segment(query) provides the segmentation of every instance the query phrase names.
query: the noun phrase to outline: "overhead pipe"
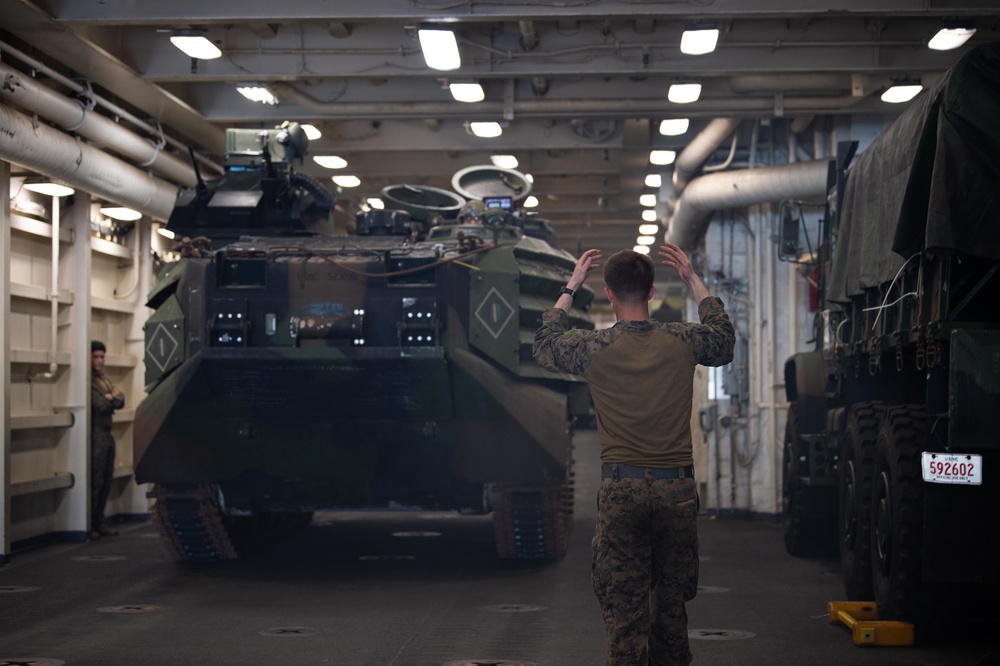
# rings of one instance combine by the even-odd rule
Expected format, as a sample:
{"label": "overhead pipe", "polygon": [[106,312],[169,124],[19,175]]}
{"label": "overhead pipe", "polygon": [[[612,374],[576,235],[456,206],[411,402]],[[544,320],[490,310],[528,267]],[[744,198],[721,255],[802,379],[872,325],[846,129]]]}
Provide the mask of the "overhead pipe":
{"label": "overhead pipe", "polygon": [[31,117],[0,103],[0,159],[12,162],[106,199],[134,209],[158,220],[167,220],[174,206],[178,188],[119,159],[47,125],[33,123]]}
{"label": "overhead pipe", "polygon": [[0,99],[13,104],[26,111],[45,117],[66,131],[71,131],[88,139],[90,143],[110,149],[137,164],[181,185],[193,187],[198,181],[191,165],[164,151],[152,142],[129,131],[105,116],[92,112],[79,101],[65,97],[6,64],[0,62],[0,77],[3,81],[0,91]]}
{"label": "overhead pipe", "polygon": [[[585,100],[527,99],[515,100],[510,106],[501,102],[480,102],[474,105],[477,117],[500,117],[511,106],[515,117],[547,117],[599,113],[622,116],[655,115],[683,112],[687,115],[700,113],[725,114],[734,113],[775,112],[775,100],[768,98],[749,98],[721,99],[703,99],[690,104],[679,105],[663,99],[619,99]],[[268,82],[267,86],[281,101],[296,104],[314,113],[337,119],[404,118],[420,118],[433,117],[469,119],[469,110],[459,108],[452,102],[357,102],[321,101],[285,82]],[[821,113],[845,109],[859,103],[864,98],[849,96],[833,97],[785,97],[781,104],[784,111]]]}
{"label": "overhead pipe", "polygon": [[[123,118],[136,127],[152,135],[160,133],[160,128],[151,125],[118,105],[111,102],[76,81],[70,79],[4,41],[0,39],[0,53],[10,54],[32,69],[45,75],[79,94],[87,96],[119,118]],[[222,166],[203,155],[195,154],[195,159],[211,172],[221,174],[224,170]],[[167,143],[182,151],[187,151],[188,146],[170,136],[164,138]]]}
{"label": "overhead pipe", "polygon": [[742,207],[788,199],[805,200],[823,198],[826,193],[829,159],[806,162],[732,171],[706,175],[691,181],[676,200],[665,239],[690,252],[705,232],[712,212],[720,209]]}

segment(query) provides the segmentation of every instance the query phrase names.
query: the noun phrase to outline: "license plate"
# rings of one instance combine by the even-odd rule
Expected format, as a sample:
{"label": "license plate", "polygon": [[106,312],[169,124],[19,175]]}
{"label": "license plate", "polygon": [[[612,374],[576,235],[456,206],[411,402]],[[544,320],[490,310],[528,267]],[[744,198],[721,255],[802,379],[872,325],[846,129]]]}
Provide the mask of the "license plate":
{"label": "license plate", "polygon": [[948,454],[928,452],[922,452],[922,476],[924,481],[931,483],[977,485],[981,485],[983,479],[982,456],[977,454]]}

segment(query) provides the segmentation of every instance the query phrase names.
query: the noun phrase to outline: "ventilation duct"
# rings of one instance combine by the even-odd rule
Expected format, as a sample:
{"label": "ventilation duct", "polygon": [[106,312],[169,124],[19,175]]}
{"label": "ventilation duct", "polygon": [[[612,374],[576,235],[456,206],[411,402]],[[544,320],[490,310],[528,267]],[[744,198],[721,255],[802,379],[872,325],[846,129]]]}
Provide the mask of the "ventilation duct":
{"label": "ventilation duct", "polygon": [[687,251],[693,249],[705,232],[712,212],[723,209],[742,207],[788,199],[803,200],[823,200],[826,194],[830,159],[725,172],[703,176],[694,180],[685,188],[676,201],[666,236],[667,242],[675,243]]}

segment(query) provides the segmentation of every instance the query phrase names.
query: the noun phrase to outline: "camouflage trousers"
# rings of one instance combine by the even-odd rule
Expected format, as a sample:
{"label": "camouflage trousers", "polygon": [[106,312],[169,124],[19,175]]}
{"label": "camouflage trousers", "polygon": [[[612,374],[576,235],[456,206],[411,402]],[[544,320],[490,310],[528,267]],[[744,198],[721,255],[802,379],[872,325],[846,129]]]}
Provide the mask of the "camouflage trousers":
{"label": "camouflage trousers", "polygon": [[607,632],[608,666],[666,666],[690,664],[692,656],[689,650],[685,602],[695,597],[698,581],[698,552],[697,519],[699,503],[694,479],[627,479],[604,479],[598,496],[598,512],[592,573],[595,592],[601,606]]}

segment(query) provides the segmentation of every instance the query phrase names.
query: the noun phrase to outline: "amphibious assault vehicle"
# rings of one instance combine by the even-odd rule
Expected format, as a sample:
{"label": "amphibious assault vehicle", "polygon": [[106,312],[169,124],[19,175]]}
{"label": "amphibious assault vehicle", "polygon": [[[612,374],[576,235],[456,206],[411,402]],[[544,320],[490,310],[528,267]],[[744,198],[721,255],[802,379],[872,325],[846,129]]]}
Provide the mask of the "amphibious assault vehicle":
{"label": "amphibious assault vehicle", "polygon": [[[400,185],[384,188],[385,209],[358,213],[350,233],[333,234],[329,221],[333,198],[319,183],[293,169],[309,144],[295,123],[273,130],[229,130],[225,175],[181,193],[167,226],[178,241],[179,259],[163,267],[146,305],[156,310],[145,325],[147,396],[137,410],[134,437],[135,481],[152,484],[151,516],[176,556],[193,560],[233,558],[260,537],[309,520],[313,511],[362,508],[455,510],[467,513],[492,512],[500,558],[554,559],[565,552],[572,498],[570,475],[572,419],[590,407],[586,386],[574,377],[552,375],[535,364],[530,354],[534,329],[573,269],[574,257],[550,244],[551,226],[517,211],[531,184],[517,171],[479,166],[457,173],[452,184],[464,194],[424,186]],[[578,294],[571,319],[577,327],[593,327],[586,313],[593,294]],[[477,200],[480,220],[459,217],[467,198]]]}

